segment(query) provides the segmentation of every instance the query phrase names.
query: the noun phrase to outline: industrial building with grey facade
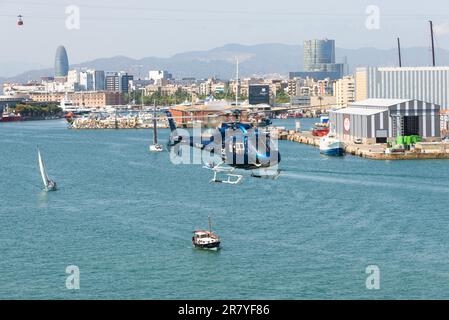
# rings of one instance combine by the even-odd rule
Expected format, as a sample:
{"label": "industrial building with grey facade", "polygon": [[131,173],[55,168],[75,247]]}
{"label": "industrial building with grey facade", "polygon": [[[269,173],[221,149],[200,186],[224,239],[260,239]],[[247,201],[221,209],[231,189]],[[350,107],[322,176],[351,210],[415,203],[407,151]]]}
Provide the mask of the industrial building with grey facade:
{"label": "industrial building with grey facade", "polygon": [[440,124],[440,106],[435,104],[413,99],[368,99],[351,104],[346,108],[330,111],[330,127],[331,133],[341,140],[348,143],[352,143],[358,140],[366,144],[393,142],[398,136],[404,136],[417,135],[422,137],[423,141],[433,142],[434,141],[441,141]]}
{"label": "industrial building with grey facade", "polygon": [[357,68],[355,76],[356,88],[356,101],[368,99],[416,99],[439,105],[442,110],[449,109],[449,67],[445,66],[438,66],[436,67],[369,67]]}

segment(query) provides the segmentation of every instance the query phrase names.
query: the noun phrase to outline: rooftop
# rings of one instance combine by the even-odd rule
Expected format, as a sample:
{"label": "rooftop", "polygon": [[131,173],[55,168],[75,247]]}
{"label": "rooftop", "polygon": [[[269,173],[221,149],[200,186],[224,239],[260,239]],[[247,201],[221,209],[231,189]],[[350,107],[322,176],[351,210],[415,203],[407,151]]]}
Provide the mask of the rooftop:
{"label": "rooftop", "polygon": [[359,107],[346,107],[348,108],[343,108],[338,110],[332,111],[333,113],[340,114],[345,114],[364,115],[373,115],[385,111],[387,108],[376,109]]}
{"label": "rooftop", "polygon": [[412,99],[366,99],[368,100],[363,100],[350,104],[350,107],[359,107],[357,106],[366,107],[388,107],[399,104],[404,103],[411,101],[415,101]]}

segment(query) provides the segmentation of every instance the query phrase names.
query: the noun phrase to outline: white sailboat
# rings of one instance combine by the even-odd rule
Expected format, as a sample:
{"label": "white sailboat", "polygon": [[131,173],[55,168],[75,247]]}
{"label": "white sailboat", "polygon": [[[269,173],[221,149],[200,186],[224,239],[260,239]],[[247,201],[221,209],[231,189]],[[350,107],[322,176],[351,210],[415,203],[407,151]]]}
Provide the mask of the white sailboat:
{"label": "white sailboat", "polygon": [[156,108],[156,103],[154,103],[153,116],[153,143],[154,144],[150,145],[149,150],[152,152],[159,152],[163,151],[163,147],[162,145],[158,143],[157,128]]}
{"label": "white sailboat", "polygon": [[56,191],[57,187],[56,186],[56,182],[55,182],[48,177],[43,159],[40,152],[39,147],[38,149],[38,157],[39,167],[44,186],[45,191]]}

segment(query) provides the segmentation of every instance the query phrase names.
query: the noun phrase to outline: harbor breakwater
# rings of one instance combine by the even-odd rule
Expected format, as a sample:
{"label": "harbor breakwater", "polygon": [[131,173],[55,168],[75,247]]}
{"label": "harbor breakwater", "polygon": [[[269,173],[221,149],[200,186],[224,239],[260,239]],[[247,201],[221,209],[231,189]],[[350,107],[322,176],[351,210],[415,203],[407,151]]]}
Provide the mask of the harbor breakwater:
{"label": "harbor breakwater", "polygon": [[[148,129],[153,128],[153,122],[148,120],[143,120],[136,117],[129,117],[125,118],[121,118],[117,119],[113,118],[100,119],[98,118],[76,118],[71,122],[70,127],[72,129]],[[157,124],[157,128],[168,128],[168,124],[166,120],[158,119]]]}

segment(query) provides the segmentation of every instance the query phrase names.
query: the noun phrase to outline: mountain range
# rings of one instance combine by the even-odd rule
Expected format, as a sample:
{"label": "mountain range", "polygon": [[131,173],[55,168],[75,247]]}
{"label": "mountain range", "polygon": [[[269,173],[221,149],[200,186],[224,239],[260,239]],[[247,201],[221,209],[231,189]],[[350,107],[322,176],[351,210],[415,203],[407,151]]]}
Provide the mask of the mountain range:
{"label": "mountain range", "polygon": [[[70,66],[70,68],[90,68],[108,71],[127,71],[137,76],[146,77],[148,70],[168,70],[177,78],[189,77],[204,78],[215,76],[219,78],[228,79],[235,76],[235,60],[238,56],[240,63],[240,75],[245,76],[252,76],[272,74],[277,74],[287,76],[290,71],[302,71],[303,49],[301,45],[272,44],[251,45],[229,44],[206,51],[193,51],[177,54],[167,58],[149,57],[141,59],[134,59],[124,56],[116,56],[108,58],[101,58]],[[337,62],[348,61],[348,71],[352,72],[357,66],[397,66],[397,49],[386,49],[368,48],[352,49],[336,48],[336,56]],[[421,47],[402,48],[403,66],[416,66],[429,65],[431,61],[431,53],[429,48]],[[12,77],[0,77],[0,83],[7,82],[24,82],[53,74],[53,68],[28,71]],[[438,65],[449,65],[449,51],[439,48],[436,53]]]}

